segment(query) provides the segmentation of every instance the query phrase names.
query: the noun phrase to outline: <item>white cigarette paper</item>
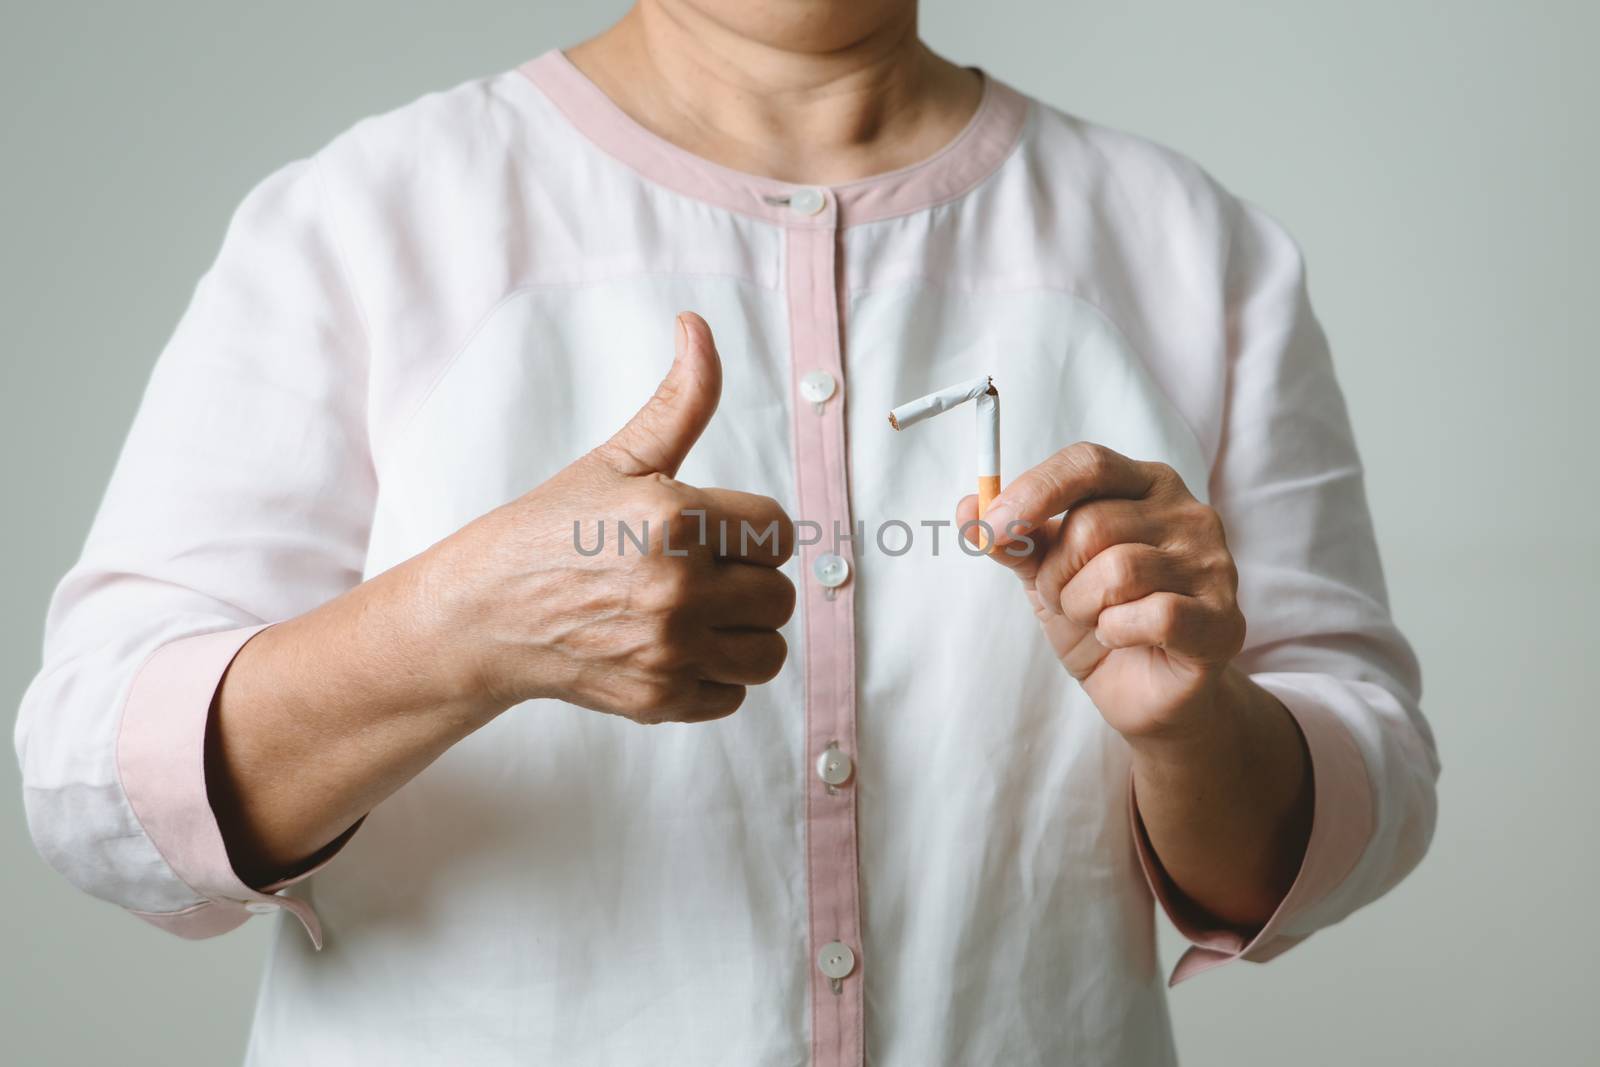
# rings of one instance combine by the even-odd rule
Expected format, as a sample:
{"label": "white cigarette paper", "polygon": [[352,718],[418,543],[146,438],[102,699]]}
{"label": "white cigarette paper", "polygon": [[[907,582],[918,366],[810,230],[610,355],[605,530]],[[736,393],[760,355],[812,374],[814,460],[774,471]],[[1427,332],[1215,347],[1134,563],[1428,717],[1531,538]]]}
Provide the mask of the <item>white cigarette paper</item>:
{"label": "white cigarette paper", "polygon": [[894,408],[889,414],[889,422],[894,429],[900,430],[969,401],[976,401],[979,498],[979,518],[984,515],[990,503],[999,492],[1000,468],[999,398],[990,376],[982,376],[932,393]]}
{"label": "white cigarette paper", "polygon": [[889,414],[890,424],[898,431],[966,402],[977,399],[993,387],[990,376],[981,376],[972,380],[942,389],[894,408]]}

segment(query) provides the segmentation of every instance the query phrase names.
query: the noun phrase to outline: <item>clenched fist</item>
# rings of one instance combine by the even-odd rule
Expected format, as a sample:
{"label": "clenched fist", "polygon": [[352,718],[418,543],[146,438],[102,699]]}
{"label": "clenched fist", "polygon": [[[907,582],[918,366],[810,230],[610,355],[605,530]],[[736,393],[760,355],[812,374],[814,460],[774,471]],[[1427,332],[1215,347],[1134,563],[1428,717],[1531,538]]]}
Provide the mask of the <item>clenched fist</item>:
{"label": "clenched fist", "polygon": [[[699,316],[685,312],[677,320],[675,361],[654,396],[615,436],[538,487],[466,526],[431,551],[428,582],[445,616],[440,631],[455,635],[457,661],[468,665],[472,684],[499,706],[549,696],[644,723],[706,721],[737,710],[749,687],[772,679],[786,661],[786,642],[777,631],[793,613],[796,595],[792,582],[778,569],[794,550],[793,523],[770,497],[679,483],[674,475],[717,409],[722,370],[709,328]],[[591,546],[603,528],[604,549],[586,555],[578,545]],[[631,539],[619,539],[625,523]]]}

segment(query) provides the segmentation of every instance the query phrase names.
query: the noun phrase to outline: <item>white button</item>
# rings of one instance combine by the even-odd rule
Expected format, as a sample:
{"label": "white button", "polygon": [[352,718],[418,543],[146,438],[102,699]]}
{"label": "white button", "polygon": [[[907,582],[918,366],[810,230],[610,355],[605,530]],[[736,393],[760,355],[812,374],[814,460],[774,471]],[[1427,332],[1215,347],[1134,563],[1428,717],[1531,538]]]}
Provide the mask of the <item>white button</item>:
{"label": "white button", "polygon": [[797,190],[790,198],[790,209],[802,215],[813,216],[821,212],[826,205],[826,197],[821,191],[811,188]]}
{"label": "white button", "polygon": [[824,553],[816,558],[813,565],[814,576],[820,584],[829,589],[837,588],[846,582],[849,576],[849,565],[845,559],[835,553]]}
{"label": "white button", "polygon": [[822,370],[814,370],[804,375],[800,383],[800,391],[804,399],[814,404],[820,404],[828,400],[835,394],[837,387],[836,379],[829,372]]}
{"label": "white button", "polygon": [[269,914],[275,912],[279,909],[279,905],[261,902],[252,902],[245,905],[245,911],[255,914]]}
{"label": "white button", "polygon": [[842,785],[850,779],[853,767],[850,757],[836,747],[830,746],[817,759],[817,772],[822,781],[831,786]]}
{"label": "white button", "polygon": [[855,960],[853,951],[842,942],[830,942],[822,947],[818,956],[818,968],[826,977],[836,980],[846,977],[853,971]]}

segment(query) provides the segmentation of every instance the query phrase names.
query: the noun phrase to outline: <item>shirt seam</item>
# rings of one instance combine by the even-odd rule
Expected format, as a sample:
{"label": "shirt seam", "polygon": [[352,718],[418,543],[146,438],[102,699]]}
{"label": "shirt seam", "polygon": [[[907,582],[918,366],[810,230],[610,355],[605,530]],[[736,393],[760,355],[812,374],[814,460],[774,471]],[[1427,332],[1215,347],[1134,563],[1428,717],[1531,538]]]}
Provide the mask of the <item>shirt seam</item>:
{"label": "shirt seam", "polygon": [[[978,296],[998,294],[1039,293],[1063,296],[1079,302],[1092,311],[1136,359],[1171,407],[1174,414],[1188,431],[1205,459],[1208,491],[1221,446],[1221,436],[1216,449],[1206,449],[1205,439],[1162,384],[1161,377],[1149,363],[1144,351],[1133,343],[1128,332],[1100,301],[1074,287],[1044,284],[1034,284],[990,290],[943,284],[937,279],[921,274],[908,274],[893,284],[871,285],[848,291],[848,298],[891,289],[906,282],[913,282],[966,296]],[[1226,349],[1228,339],[1225,335],[1222,340]]]}
{"label": "shirt seam", "polygon": [[382,443],[385,453],[409,434],[415,422],[444,381],[460,362],[475,339],[502,308],[517,298],[531,293],[596,287],[616,282],[650,278],[709,280],[722,280],[767,292],[783,292],[781,287],[774,288],[740,275],[717,272],[686,272],[646,270],[573,281],[525,283],[506,290],[496,298],[476,317],[450,350],[450,354],[429,380],[423,391]]}
{"label": "shirt seam", "polygon": [[355,276],[339,234],[332,207],[332,199],[321,164],[321,152],[311,156],[311,169],[316,189],[316,197],[322,214],[326,216],[329,243],[335,260],[348,292],[366,343],[369,366],[372,361],[371,320],[365,308]]}

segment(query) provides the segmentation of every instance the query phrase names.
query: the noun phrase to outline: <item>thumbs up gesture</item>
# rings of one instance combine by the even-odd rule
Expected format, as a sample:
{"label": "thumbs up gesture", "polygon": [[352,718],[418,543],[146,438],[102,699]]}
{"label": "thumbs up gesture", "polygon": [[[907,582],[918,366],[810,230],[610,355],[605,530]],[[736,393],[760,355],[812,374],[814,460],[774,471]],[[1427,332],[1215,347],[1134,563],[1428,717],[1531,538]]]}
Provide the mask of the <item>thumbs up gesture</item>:
{"label": "thumbs up gesture", "polygon": [[[715,413],[721,389],[721,365],[709,328],[698,315],[686,312],[677,319],[675,360],[655,394],[613,437],[525,495],[483,516],[430,550],[430,580],[454,654],[476,689],[493,703],[507,707],[533,698],[555,698],[644,723],[707,721],[729,715],[741,705],[748,687],[772,679],[786,660],[786,642],[778,631],[795,609],[795,586],[777,569],[794,551],[793,523],[774,499],[733,490],[697,488],[675,480],[676,472]],[[586,556],[579,545],[592,545],[597,528],[604,529],[604,548]],[[619,522],[632,534],[619,542]]]}

